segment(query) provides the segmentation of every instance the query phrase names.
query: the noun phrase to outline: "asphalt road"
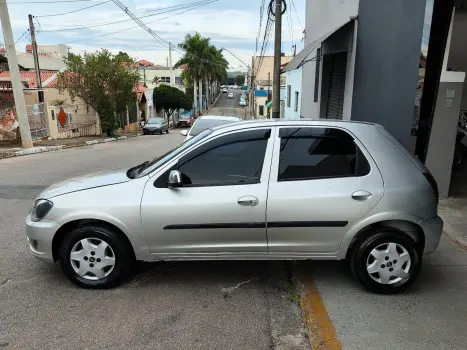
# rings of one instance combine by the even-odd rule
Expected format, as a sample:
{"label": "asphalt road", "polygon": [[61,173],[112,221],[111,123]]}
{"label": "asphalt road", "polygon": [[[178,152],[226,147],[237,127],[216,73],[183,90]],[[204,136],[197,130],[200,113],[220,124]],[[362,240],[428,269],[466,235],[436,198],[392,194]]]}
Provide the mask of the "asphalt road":
{"label": "asphalt road", "polygon": [[143,136],[127,140],[21,157],[0,160],[0,349],[229,349],[308,349],[295,289],[289,283],[288,266],[280,262],[241,262],[141,263],[137,265],[131,279],[119,288],[104,291],[82,290],[71,284],[62,274],[58,265],[48,266],[38,261],[30,254],[24,233],[24,220],[35,196],[45,187],[57,181],[78,175],[110,168],[131,166],[168,150],[183,140],[176,129],[168,135]]}
{"label": "asphalt road", "polygon": [[221,93],[217,101],[216,106],[212,108],[208,114],[213,115],[228,116],[239,117],[243,119],[247,119],[246,107],[239,106],[239,100],[242,90],[238,89],[232,89],[228,91],[233,93],[235,98],[229,99],[228,97],[228,93]]}

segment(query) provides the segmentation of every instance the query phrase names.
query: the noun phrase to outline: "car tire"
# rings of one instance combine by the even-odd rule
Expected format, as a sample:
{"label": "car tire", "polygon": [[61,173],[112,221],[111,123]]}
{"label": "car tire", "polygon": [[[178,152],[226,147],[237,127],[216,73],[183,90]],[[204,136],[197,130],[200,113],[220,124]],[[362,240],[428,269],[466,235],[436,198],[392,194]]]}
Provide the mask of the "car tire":
{"label": "car tire", "polygon": [[[65,237],[59,248],[59,257],[61,268],[70,281],[83,288],[94,289],[101,289],[114,287],[122,283],[129,274],[134,260],[131,248],[121,235],[114,230],[103,226],[89,225],[76,228],[68,234]],[[78,273],[82,266],[86,268],[82,273]],[[73,253],[76,259],[71,258]],[[93,273],[98,271],[98,275]],[[108,264],[104,263],[107,259]]]}
{"label": "car tire", "polygon": [[414,240],[401,231],[389,229],[375,233],[371,236],[358,243],[351,252],[349,262],[351,270],[366,289],[372,292],[382,294],[393,294],[401,292],[405,290],[415,281],[419,274],[422,263],[422,257],[421,253],[418,249]]}

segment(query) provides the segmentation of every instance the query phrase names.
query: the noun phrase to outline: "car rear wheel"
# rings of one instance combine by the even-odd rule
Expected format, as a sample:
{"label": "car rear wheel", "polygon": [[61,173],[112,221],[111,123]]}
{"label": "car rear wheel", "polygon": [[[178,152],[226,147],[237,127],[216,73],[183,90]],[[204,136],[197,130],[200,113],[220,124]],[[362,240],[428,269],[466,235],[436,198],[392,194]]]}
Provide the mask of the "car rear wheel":
{"label": "car rear wheel", "polygon": [[61,267],[67,277],[74,283],[83,288],[93,288],[97,289],[113,287],[121,283],[130,272],[133,259],[130,248],[126,242],[121,236],[110,229],[105,227],[91,225],[79,227],[70,232],[64,239],[60,247],[59,254]]}
{"label": "car rear wheel", "polygon": [[408,236],[401,232],[394,230],[387,230],[378,232],[357,244],[350,258],[351,269],[364,287],[373,292],[384,294],[392,294],[404,291],[407,288],[413,283],[419,274],[422,262],[421,254],[416,248],[415,242]]}

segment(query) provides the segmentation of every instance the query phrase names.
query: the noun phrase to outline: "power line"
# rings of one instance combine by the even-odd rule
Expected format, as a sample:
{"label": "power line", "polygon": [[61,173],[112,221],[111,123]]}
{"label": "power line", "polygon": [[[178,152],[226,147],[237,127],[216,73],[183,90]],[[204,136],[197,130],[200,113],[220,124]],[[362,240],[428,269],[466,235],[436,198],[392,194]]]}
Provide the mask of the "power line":
{"label": "power line", "polygon": [[[69,44],[93,39],[111,35],[119,33],[139,27],[139,23],[138,25],[130,27],[129,27],[116,31],[95,36],[90,38],[80,39],[69,42],[67,43]],[[156,21],[146,22],[148,23],[143,23],[145,26],[151,24],[155,23],[164,19],[166,19],[195,9],[210,3],[218,1],[219,0],[212,0],[207,2],[203,2],[203,4],[198,5],[187,10],[181,11],[170,16],[168,16],[161,18]],[[165,47],[168,47],[165,43],[158,40],[161,45]]]}
{"label": "power line", "polygon": [[33,1],[15,2],[8,2],[9,5],[20,4],[47,4],[62,3],[66,3],[85,2],[90,2],[95,0],[56,0],[54,1]]}
{"label": "power line", "polygon": [[260,15],[259,26],[257,35],[256,40],[255,54],[256,54],[258,47],[259,38],[261,33],[262,25],[262,20],[264,16],[264,10],[265,0],[262,0],[260,8]]}
{"label": "power line", "polygon": [[294,3],[294,0],[290,0],[291,3],[293,8],[298,20],[300,26],[303,32],[305,30],[302,24],[299,16]]}
{"label": "power line", "polygon": [[289,31],[290,39],[293,44],[294,40],[293,33],[292,17],[290,9],[288,12],[287,10],[287,18]]}
{"label": "power line", "polygon": [[[180,5],[168,7],[156,10],[146,11],[142,13],[146,13],[147,15],[139,17],[140,19],[159,15],[165,13],[176,11],[181,9],[192,8],[190,7],[197,8],[196,5],[203,5],[210,2],[205,0],[204,0],[201,1]],[[46,30],[41,31],[43,32],[49,32],[68,31],[86,29],[100,27],[108,25],[124,23],[134,21],[131,19],[127,20],[122,20],[100,23],[88,26],[80,26],[72,28],[54,29]],[[159,13],[147,14],[148,12],[154,12],[157,11]],[[168,18],[165,17],[161,19]],[[173,14],[176,15],[178,14]]]}
{"label": "power line", "polygon": [[106,3],[110,2],[110,0],[106,0],[108,1],[105,1],[92,5],[78,9],[67,12],[54,14],[45,15],[37,16],[34,17],[38,18],[50,17],[66,15],[81,11],[98,6],[102,5]]}
{"label": "power line", "polygon": [[15,42],[15,46],[17,44],[21,41],[22,41],[23,38],[27,35],[28,31],[27,29]]}

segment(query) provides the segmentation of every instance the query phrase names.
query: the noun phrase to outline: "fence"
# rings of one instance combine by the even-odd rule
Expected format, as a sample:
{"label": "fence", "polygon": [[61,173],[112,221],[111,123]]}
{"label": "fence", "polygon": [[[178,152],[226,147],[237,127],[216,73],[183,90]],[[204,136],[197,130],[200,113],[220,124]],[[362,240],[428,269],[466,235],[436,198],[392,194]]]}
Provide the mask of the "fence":
{"label": "fence", "polygon": [[32,139],[36,140],[48,137],[50,134],[49,130],[48,125],[46,110],[46,103],[39,103],[32,105],[26,105],[27,112],[30,130]]}

